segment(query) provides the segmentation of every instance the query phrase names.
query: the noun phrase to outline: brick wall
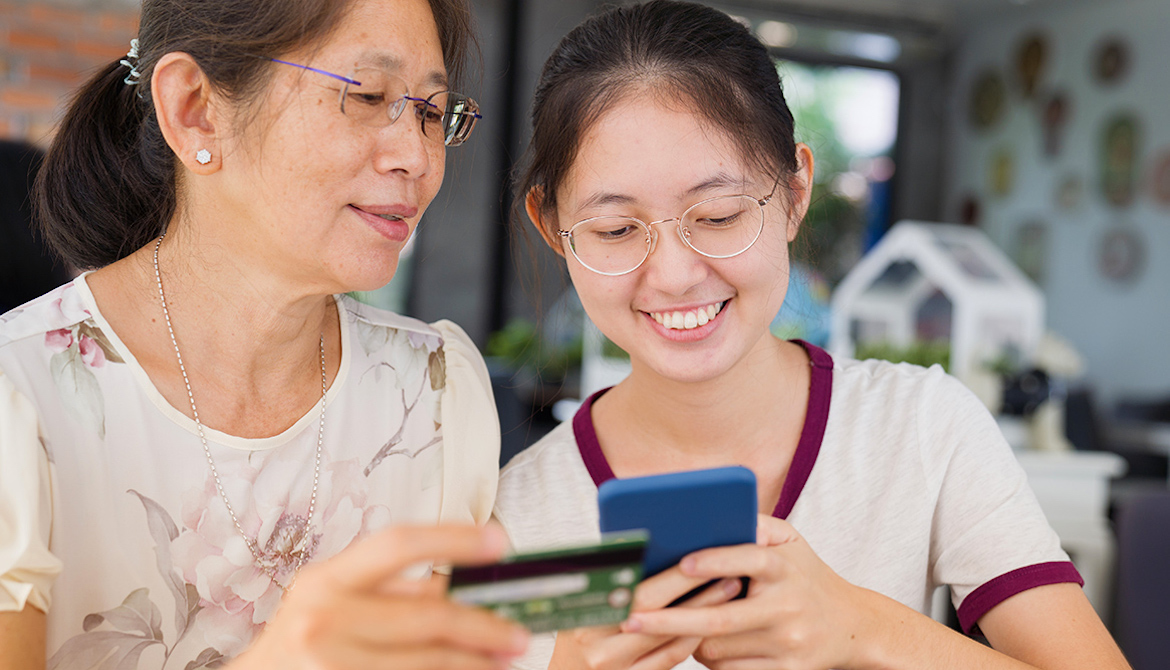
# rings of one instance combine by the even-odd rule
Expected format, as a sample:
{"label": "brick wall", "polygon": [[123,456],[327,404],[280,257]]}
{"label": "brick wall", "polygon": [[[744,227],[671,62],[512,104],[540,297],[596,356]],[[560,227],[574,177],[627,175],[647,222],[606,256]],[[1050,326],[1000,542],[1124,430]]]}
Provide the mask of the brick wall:
{"label": "brick wall", "polygon": [[124,56],[129,47],[129,40],[137,34],[138,9],[77,9],[40,2],[21,4],[0,0],[0,138],[24,139],[46,147],[72,93],[99,68]]}

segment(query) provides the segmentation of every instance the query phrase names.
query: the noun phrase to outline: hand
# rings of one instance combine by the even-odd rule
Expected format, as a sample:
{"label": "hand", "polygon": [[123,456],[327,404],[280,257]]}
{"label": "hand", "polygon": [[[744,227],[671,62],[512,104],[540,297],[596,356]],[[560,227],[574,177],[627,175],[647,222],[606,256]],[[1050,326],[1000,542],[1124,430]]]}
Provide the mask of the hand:
{"label": "hand", "polygon": [[482,563],[498,559],[505,552],[506,540],[500,529],[468,526],[428,527],[397,526],[362,541],[323,563],[307,566],[271,621],[253,645],[231,664],[231,668],[335,669],[420,668],[503,668],[526,648],[528,635],[523,628],[483,610],[458,604],[446,598],[441,580],[420,581],[401,578],[402,570],[424,561]]}
{"label": "hand", "polygon": [[[618,626],[601,626],[559,631],[549,670],[592,669],[623,669],[649,670],[671,668],[688,658],[695,650],[701,640],[700,636],[682,637],[621,632]],[[642,582],[635,591],[631,611],[650,611],[664,607],[675,599],[710,580],[687,577],[674,567]],[[679,606],[689,608],[710,606],[725,602],[739,593],[741,585],[737,578],[717,582]]]}
{"label": "hand", "polygon": [[694,657],[712,669],[747,667],[804,670],[850,667],[862,638],[869,592],[848,583],[824,564],[788,522],[760,515],[757,545],[743,545],[702,550],[685,557],[678,567],[682,574],[702,580],[743,575],[752,578],[747,598],[714,606],[683,609],[678,608],[633,614],[622,626],[623,630],[652,636],[703,637]]}

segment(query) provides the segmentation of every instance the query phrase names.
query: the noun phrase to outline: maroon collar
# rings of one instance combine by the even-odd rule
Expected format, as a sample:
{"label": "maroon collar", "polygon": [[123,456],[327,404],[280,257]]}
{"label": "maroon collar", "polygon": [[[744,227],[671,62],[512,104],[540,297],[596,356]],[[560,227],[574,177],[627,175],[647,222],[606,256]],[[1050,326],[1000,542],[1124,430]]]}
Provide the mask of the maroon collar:
{"label": "maroon collar", "polygon": [[[777,505],[772,514],[775,518],[786,518],[791,511],[810,475],[817,458],[828,420],[831,399],[833,362],[829,354],[820,348],[801,340],[795,340],[809,355],[812,367],[810,390],[804,426]],[[585,400],[573,418],[573,430],[580,454],[593,481],[597,486],[615,476],[601,449],[591,415],[591,409],[594,401],[610,389],[606,388],[595,393]]]}

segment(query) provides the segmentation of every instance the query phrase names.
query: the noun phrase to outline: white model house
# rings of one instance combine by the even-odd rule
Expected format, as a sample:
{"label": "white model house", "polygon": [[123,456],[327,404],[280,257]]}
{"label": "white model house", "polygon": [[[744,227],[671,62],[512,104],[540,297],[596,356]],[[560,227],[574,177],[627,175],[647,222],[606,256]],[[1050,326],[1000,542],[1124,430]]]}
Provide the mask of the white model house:
{"label": "white model house", "polygon": [[890,345],[901,349],[923,342],[950,342],[950,372],[963,380],[975,366],[994,358],[1011,346],[1026,360],[1032,355],[1044,331],[1044,298],[1040,291],[983,232],[971,226],[905,221],[896,224],[861,260],[838,285],[831,299],[830,353],[840,356],[854,356],[858,343]]}

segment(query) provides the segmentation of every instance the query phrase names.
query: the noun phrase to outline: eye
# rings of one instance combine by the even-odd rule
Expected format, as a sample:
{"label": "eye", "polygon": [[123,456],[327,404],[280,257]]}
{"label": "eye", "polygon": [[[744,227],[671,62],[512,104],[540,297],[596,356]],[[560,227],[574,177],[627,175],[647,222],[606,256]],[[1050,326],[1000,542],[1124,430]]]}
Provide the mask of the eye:
{"label": "eye", "polygon": [[589,228],[588,233],[591,237],[603,242],[615,242],[622,241],[636,237],[640,231],[638,226],[630,221],[620,220],[601,221],[597,223]]}
{"label": "eye", "polygon": [[386,96],[384,92],[363,91],[353,91],[351,90],[347,97],[353,102],[369,106],[379,106],[384,104],[386,100]]}
{"label": "eye", "polygon": [[696,222],[705,227],[714,228],[729,227],[736,224],[741,217],[742,212],[736,212],[730,215],[719,217],[709,217],[700,219]]}

